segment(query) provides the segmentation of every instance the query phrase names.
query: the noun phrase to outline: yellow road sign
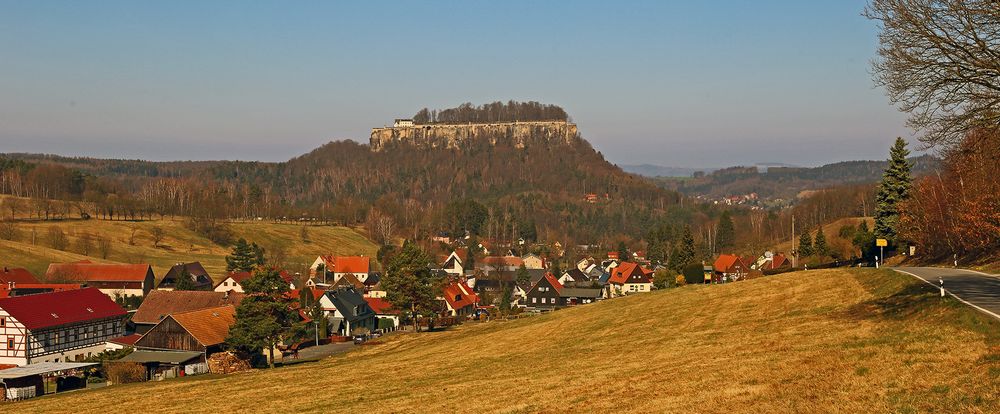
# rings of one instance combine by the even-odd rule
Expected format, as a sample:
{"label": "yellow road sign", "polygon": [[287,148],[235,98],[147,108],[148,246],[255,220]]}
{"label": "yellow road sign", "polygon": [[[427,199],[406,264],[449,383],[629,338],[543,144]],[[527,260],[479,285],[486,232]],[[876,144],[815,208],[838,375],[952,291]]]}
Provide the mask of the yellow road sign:
{"label": "yellow road sign", "polygon": [[876,246],[879,247],[886,247],[888,246],[887,239],[886,239],[878,238],[880,239],[876,239]]}

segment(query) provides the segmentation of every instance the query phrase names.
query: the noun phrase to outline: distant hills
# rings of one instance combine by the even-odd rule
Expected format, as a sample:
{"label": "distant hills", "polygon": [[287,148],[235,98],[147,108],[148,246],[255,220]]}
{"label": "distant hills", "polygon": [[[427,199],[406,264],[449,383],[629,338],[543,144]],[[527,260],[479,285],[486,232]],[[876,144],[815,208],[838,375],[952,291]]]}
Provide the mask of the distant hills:
{"label": "distant hills", "polygon": [[[763,198],[776,198],[793,199],[802,191],[815,190],[837,186],[875,183],[879,181],[887,165],[887,161],[846,161],[815,167],[795,167],[768,165],[766,169],[757,167],[731,167],[716,170],[699,177],[683,176],[652,176],[652,180],[662,187],[678,191],[688,195],[698,195],[712,198],[754,193]],[[940,160],[932,155],[923,155],[910,159],[914,175],[923,175],[935,170],[939,166]]]}
{"label": "distant hills", "polygon": [[647,177],[690,177],[695,173],[700,171],[706,173],[711,173],[719,168],[699,168],[677,167],[673,167],[649,164],[642,164],[634,165],[627,164],[618,166],[626,172]]}

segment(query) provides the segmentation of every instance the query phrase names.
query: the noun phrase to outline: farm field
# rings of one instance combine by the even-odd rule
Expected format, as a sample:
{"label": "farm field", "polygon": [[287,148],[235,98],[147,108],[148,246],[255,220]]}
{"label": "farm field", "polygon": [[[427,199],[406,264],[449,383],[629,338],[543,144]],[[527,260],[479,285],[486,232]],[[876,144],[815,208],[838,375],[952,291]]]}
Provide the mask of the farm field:
{"label": "farm field", "polygon": [[206,376],[156,383],[131,384],[37,399],[9,407],[18,412],[101,412],[114,405],[140,412],[572,412],[1000,412],[1000,323],[950,299],[940,299],[932,288],[912,278],[885,270],[837,269],[790,273],[719,286],[691,286],[610,300],[510,322],[470,323],[446,332],[389,336],[383,342],[315,363],[227,376]]}
{"label": "farm field", "polygon": [[[199,260],[215,279],[225,274],[225,258],[230,248],[218,245],[188,229],[183,218],[145,221],[65,220],[18,222],[18,241],[0,240],[0,263],[10,267],[25,267],[37,275],[42,276],[49,263],[82,260],[86,259],[97,262],[150,263],[159,279],[174,263]],[[378,248],[359,231],[351,228],[335,226],[308,226],[308,241],[303,241],[300,233],[303,225],[265,222],[239,222],[230,224],[235,235],[257,243],[272,251],[277,247],[284,250],[286,266],[291,272],[300,271],[321,254],[358,255],[375,256]],[[85,233],[94,238],[105,237],[112,241],[112,248],[105,259],[94,242],[87,255],[79,242]],[[67,237],[68,245],[64,250],[53,249],[48,234],[51,227],[60,227]],[[162,228],[165,236],[155,247],[151,232],[154,227]],[[128,243],[135,228],[134,244]]]}

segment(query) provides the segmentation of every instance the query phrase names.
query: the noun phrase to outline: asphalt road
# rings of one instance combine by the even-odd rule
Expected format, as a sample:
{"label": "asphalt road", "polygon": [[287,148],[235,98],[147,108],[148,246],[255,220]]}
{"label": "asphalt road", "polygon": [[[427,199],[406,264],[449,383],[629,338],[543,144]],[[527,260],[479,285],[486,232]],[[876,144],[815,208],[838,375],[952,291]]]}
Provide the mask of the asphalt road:
{"label": "asphalt road", "polygon": [[944,281],[944,289],[953,296],[970,305],[995,317],[1000,319],[1000,276],[959,269],[924,267],[899,267],[894,270],[917,277],[936,286],[939,284],[939,278]]}

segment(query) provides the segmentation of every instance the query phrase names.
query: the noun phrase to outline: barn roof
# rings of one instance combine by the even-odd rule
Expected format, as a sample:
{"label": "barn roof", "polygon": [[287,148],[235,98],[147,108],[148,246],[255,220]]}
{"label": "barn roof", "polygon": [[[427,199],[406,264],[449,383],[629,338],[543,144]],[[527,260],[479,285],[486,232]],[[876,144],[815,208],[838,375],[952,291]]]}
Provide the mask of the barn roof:
{"label": "barn roof", "polygon": [[0,299],[0,309],[4,310],[27,328],[33,330],[88,321],[113,317],[125,316],[127,312],[98,289],[94,288],[77,289],[22,296],[11,297]]}

